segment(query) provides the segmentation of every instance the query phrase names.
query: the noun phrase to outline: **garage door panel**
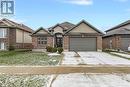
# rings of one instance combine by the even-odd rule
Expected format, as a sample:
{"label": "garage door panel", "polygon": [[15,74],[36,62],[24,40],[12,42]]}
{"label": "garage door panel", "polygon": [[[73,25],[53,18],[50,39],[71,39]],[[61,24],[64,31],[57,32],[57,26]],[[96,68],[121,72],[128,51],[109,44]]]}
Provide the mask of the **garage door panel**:
{"label": "garage door panel", "polygon": [[127,51],[130,44],[130,38],[122,38],[121,41],[121,49],[126,51],[126,49]]}
{"label": "garage door panel", "polygon": [[70,38],[70,51],[96,51],[96,38]]}

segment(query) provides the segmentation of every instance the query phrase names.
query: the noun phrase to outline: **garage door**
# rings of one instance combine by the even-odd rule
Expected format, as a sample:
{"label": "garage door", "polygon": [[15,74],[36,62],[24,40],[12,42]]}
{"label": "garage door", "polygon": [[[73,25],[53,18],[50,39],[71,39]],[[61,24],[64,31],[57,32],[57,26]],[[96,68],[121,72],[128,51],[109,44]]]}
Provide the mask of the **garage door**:
{"label": "garage door", "polygon": [[122,38],[121,41],[121,49],[127,51],[128,49],[129,44],[130,46],[130,38]]}
{"label": "garage door", "polygon": [[96,47],[97,49],[96,44],[96,38],[70,38],[70,51],[96,51]]}

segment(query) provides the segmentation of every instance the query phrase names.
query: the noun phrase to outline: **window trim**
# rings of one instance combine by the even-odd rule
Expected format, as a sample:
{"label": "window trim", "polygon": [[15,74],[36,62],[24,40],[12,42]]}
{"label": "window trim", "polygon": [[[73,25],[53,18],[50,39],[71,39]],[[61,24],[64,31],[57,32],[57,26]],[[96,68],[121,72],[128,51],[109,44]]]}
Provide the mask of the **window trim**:
{"label": "window trim", "polygon": [[0,28],[1,31],[2,29],[2,35],[0,35],[0,38],[6,38],[7,33],[7,29],[5,28]]}
{"label": "window trim", "polygon": [[[47,45],[47,37],[38,37],[37,41],[38,43],[38,45]],[[43,40],[43,38],[44,38],[44,39]]]}

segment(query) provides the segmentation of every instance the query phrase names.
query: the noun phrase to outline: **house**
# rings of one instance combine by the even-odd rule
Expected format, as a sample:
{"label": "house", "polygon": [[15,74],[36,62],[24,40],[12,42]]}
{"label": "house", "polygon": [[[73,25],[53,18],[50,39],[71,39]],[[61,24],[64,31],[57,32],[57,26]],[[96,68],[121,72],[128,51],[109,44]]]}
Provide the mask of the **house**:
{"label": "house", "polygon": [[122,23],[106,31],[106,34],[103,38],[103,48],[106,49],[106,48],[111,49],[122,50],[127,51],[129,46],[130,46],[130,20],[127,21]]}
{"label": "house", "polygon": [[40,28],[37,30],[32,34],[33,42],[34,49],[44,49],[47,47],[45,46],[60,47],[64,47],[62,48],[66,51],[101,51],[102,49],[102,37],[103,33],[90,24],[84,20],[83,20],[77,24],[76,25],[68,22],[60,23],[62,24],[57,24],[54,26],[53,26],[48,29]]}
{"label": "house", "polygon": [[28,49],[32,48],[32,37],[30,36],[33,32],[33,30],[25,25],[24,24],[20,24],[12,21],[8,19],[4,19],[6,18],[0,20],[0,50],[7,50],[9,46],[13,46],[17,49]]}

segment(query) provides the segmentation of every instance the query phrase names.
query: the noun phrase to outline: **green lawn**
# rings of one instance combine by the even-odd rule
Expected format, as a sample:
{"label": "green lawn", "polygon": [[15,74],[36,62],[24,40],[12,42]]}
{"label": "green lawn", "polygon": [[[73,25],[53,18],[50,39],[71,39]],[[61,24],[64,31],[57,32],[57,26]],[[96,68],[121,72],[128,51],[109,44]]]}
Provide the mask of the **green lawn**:
{"label": "green lawn", "polygon": [[1,51],[0,54],[0,65],[57,65],[62,58],[62,56],[49,56],[45,53],[41,53],[27,52],[23,52],[9,51]]}
{"label": "green lawn", "polygon": [[11,75],[13,76],[4,75],[0,75],[0,87],[47,87],[47,85],[50,79],[50,76],[45,75],[41,75],[27,76],[15,76]]}

